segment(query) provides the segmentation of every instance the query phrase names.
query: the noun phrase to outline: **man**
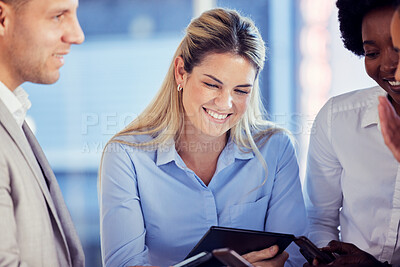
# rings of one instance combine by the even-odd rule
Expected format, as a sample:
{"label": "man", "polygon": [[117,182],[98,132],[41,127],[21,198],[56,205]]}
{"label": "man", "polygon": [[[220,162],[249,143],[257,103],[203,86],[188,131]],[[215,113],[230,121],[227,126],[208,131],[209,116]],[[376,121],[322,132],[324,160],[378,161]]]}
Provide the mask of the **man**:
{"label": "man", "polygon": [[30,105],[27,95],[20,85],[26,81],[51,85],[59,79],[59,69],[64,63],[64,56],[69,52],[71,44],[79,44],[83,42],[84,36],[77,19],[76,12],[79,0],[0,0],[0,193],[0,266],[84,266],[84,257],[82,248],[54,175],[37,141],[24,120],[26,112]]}

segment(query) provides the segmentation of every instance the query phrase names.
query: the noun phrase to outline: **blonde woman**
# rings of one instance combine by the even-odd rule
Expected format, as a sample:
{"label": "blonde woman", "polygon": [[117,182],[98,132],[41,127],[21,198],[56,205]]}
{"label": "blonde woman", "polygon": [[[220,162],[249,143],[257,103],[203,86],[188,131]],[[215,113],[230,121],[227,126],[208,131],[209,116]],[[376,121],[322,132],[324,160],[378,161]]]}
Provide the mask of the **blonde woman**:
{"label": "blonde woman", "polygon": [[[154,265],[168,266],[183,260],[211,225],[290,233],[297,235],[304,234],[306,223],[305,210],[298,173],[298,164],[292,144],[286,132],[265,120],[260,98],[258,76],[264,65],[265,55],[264,42],[252,21],[231,10],[214,9],[204,13],[188,25],[186,33],[177,50],[163,84],[153,101],[138,118],[111,140],[104,152],[100,175],[101,237],[103,263],[107,266]],[[283,266],[288,256],[286,252],[268,260],[276,254],[277,246],[246,254],[246,259],[259,266]],[[289,247],[288,265],[301,266],[304,261],[295,247]]]}

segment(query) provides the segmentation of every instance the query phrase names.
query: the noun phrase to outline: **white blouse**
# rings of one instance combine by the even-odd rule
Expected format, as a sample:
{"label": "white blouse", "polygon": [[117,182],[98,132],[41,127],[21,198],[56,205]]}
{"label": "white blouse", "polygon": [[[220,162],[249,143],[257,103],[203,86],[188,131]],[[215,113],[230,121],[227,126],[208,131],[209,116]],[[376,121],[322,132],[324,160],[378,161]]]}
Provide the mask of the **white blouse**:
{"label": "white blouse", "polygon": [[400,166],[384,143],[379,127],[378,104],[378,96],[386,94],[384,90],[378,86],[372,88],[350,92],[330,99],[321,110],[317,116],[310,139],[306,178],[304,187],[305,199],[310,225],[309,237],[320,247],[324,246],[333,239],[356,244],[360,248],[370,253],[382,262],[387,261],[396,265],[400,265],[400,244],[399,240],[400,204]]}

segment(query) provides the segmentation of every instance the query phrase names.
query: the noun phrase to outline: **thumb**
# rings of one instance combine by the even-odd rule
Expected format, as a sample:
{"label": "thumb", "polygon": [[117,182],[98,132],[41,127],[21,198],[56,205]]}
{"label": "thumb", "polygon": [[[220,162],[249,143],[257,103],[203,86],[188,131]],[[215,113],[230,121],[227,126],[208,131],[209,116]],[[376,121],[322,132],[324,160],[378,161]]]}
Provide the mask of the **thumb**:
{"label": "thumb", "polygon": [[242,255],[244,258],[250,262],[255,262],[267,259],[269,259],[275,256],[279,250],[279,247],[276,245],[270,247],[259,251],[255,251]]}
{"label": "thumb", "polygon": [[269,259],[270,258],[271,258],[275,256],[279,250],[279,249],[278,245],[274,245],[264,250],[268,250],[267,251],[265,255],[267,255]]}

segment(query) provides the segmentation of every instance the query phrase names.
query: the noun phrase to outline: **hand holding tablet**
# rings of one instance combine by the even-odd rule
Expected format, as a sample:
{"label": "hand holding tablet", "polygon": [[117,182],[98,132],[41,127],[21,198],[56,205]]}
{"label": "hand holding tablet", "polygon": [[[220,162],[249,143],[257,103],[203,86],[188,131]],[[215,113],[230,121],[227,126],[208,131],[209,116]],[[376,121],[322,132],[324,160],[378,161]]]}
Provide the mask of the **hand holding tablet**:
{"label": "hand holding tablet", "polygon": [[[318,258],[321,263],[328,263],[334,260],[335,258],[332,254],[321,251],[309,240],[305,236],[297,237],[291,234],[276,233],[241,229],[224,227],[212,226],[191,251],[186,258],[187,259],[203,252],[213,253],[216,249],[225,248],[229,248],[230,252],[225,250],[224,255],[230,254],[229,257],[232,258],[231,254],[242,255],[254,251],[259,251],[277,244],[279,248],[277,255],[281,254],[289,245],[293,241],[300,247],[300,251],[307,261],[311,263],[314,258]],[[207,261],[207,266],[223,266],[221,262],[214,256],[211,260]]]}
{"label": "hand holding tablet", "polygon": [[279,248],[278,254],[282,253],[295,238],[295,236],[290,234],[284,234],[250,230],[232,228],[224,227],[212,226],[196,245],[188,255],[187,258],[195,255],[203,251],[212,252],[212,250],[219,248],[229,248],[235,251],[241,255],[254,251],[258,251],[277,244]]}

